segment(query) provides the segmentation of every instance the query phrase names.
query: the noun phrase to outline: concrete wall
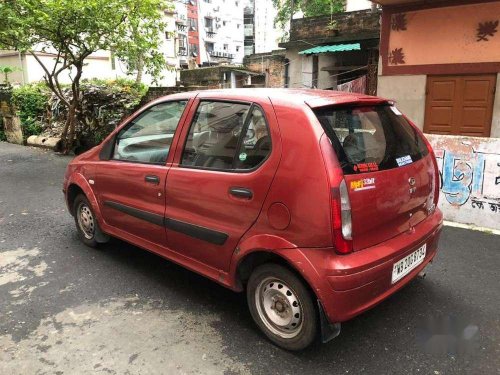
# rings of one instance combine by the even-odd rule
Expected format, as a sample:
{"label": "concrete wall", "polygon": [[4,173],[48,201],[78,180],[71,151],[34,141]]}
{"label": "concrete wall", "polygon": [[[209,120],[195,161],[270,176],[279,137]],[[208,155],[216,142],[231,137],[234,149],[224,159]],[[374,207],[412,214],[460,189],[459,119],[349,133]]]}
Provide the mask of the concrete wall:
{"label": "concrete wall", "polygon": [[288,83],[288,87],[293,88],[304,88],[303,82],[302,71],[302,55],[298,55],[299,49],[286,49],[286,57],[289,61],[288,70],[288,75],[289,79]]}
{"label": "concrete wall", "polygon": [[500,138],[500,73],[498,74],[497,75],[497,82],[495,98],[493,108],[493,115],[492,120],[491,135],[489,135],[493,138]]}
{"label": "concrete wall", "polygon": [[[395,100],[398,108],[414,122],[421,129],[423,129],[425,114],[426,92],[426,85],[427,75],[402,75],[398,76],[378,76],[378,86],[377,95],[389,99]],[[500,138],[500,73],[497,76],[497,85],[494,104],[490,138]]]}
{"label": "concrete wall", "polygon": [[249,55],[244,57],[244,68],[253,72],[265,74],[265,83],[266,87],[280,88],[285,86],[285,51],[279,50],[275,50],[275,51]]}
{"label": "concrete wall", "polygon": [[378,84],[377,95],[389,99],[397,101],[396,106],[416,124],[421,130],[423,128],[425,113],[425,104],[426,96],[425,92],[426,88],[426,75],[409,75],[405,76],[378,76]]}
{"label": "concrete wall", "polygon": [[435,64],[487,63],[500,61],[500,39],[496,36],[486,36],[484,41],[479,39],[477,30],[480,24],[489,21],[496,21],[500,12],[500,1],[483,2],[479,1],[480,4],[469,4],[454,6],[421,9],[403,13],[407,22],[407,26],[405,30],[390,27],[388,48],[390,52],[401,48],[404,55],[404,62],[392,62],[389,58],[389,65],[397,65],[414,66]]}
{"label": "concrete wall", "polygon": [[335,54],[319,54],[318,71],[318,82],[315,83],[316,87],[320,89],[332,89],[330,88],[336,89],[337,83],[337,77],[332,77],[333,73],[329,71],[322,71],[322,68],[327,67],[334,65],[336,61]]}
{"label": "concrete wall", "polygon": [[[1,51],[0,58],[0,65],[5,66],[9,66],[17,69],[16,71],[8,75],[8,79],[11,84],[24,84],[26,81],[26,60],[21,54],[21,56],[17,53],[9,51]],[[4,83],[5,76],[3,74],[0,78],[0,83]]]}
{"label": "concrete wall", "polygon": [[[362,11],[338,13],[333,15],[293,19],[290,32],[290,42],[301,40],[315,40],[314,45],[337,40],[338,41],[351,41],[367,39],[379,36],[380,28],[380,11],[373,12],[370,10],[360,10]],[[336,23],[335,30],[328,27],[333,18]]]}
{"label": "concrete wall", "polygon": [[347,0],[346,3],[346,10],[347,12],[367,9],[371,9],[372,3],[371,1],[367,0]]}
{"label": "concrete wall", "polygon": [[443,212],[446,220],[500,230],[500,139],[435,135],[426,134],[434,149],[441,175],[441,189],[439,206]]}

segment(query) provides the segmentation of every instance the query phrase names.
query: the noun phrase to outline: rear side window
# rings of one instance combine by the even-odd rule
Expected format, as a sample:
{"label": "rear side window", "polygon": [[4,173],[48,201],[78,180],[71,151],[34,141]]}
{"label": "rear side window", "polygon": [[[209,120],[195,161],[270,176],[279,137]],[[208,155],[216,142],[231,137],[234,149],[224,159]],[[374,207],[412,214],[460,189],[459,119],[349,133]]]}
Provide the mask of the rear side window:
{"label": "rear side window", "polygon": [[428,152],[425,142],[418,133],[395,108],[388,105],[378,105],[376,106],[347,107],[329,107],[316,109],[314,112],[328,135],[336,152],[345,174],[363,173],[396,168],[410,164],[426,156]]}
{"label": "rear side window", "polygon": [[219,102],[202,101],[199,106],[196,113],[187,138],[181,161],[181,166],[227,171],[242,171],[254,169],[264,161],[271,152],[271,142],[266,121],[263,113],[258,106],[245,103]]}

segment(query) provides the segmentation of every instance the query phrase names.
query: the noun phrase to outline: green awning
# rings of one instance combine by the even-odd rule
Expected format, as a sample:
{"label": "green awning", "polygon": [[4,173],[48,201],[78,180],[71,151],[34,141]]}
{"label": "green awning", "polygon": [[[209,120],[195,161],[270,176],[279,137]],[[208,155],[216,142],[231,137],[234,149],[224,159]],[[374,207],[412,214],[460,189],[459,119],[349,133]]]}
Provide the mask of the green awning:
{"label": "green awning", "polygon": [[321,46],[315,47],[299,52],[299,54],[315,54],[333,52],[331,53],[337,52],[341,52],[357,50],[361,50],[360,45],[360,43],[354,43],[350,44],[341,44],[325,46]]}

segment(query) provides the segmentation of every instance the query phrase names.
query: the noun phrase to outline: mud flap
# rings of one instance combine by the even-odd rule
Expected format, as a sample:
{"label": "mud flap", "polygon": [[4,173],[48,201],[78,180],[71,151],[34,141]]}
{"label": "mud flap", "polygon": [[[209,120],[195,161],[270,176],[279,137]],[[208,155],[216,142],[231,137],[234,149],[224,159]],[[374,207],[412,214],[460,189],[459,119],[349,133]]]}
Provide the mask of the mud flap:
{"label": "mud flap", "polygon": [[341,330],[341,324],[337,323],[331,324],[329,321],[319,300],[317,300],[320,318],[321,330],[321,337],[322,343],[326,343],[330,341],[339,335]]}
{"label": "mud flap", "polygon": [[96,242],[99,243],[106,243],[110,240],[110,236],[106,234],[97,226],[95,229],[94,237]]}

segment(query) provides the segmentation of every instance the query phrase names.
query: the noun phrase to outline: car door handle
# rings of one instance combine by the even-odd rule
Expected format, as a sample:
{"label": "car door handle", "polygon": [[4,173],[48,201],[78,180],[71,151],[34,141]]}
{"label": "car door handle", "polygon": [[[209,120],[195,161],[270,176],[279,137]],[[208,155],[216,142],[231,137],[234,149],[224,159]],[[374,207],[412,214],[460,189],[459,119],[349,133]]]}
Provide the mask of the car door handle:
{"label": "car door handle", "polygon": [[250,189],[239,187],[232,187],[229,189],[229,193],[235,197],[239,198],[250,199],[253,197],[253,193]]}
{"label": "car door handle", "polygon": [[145,178],[145,182],[157,185],[159,185],[160,181],[160,178],[158,176],[154,175],[146,175]]}

